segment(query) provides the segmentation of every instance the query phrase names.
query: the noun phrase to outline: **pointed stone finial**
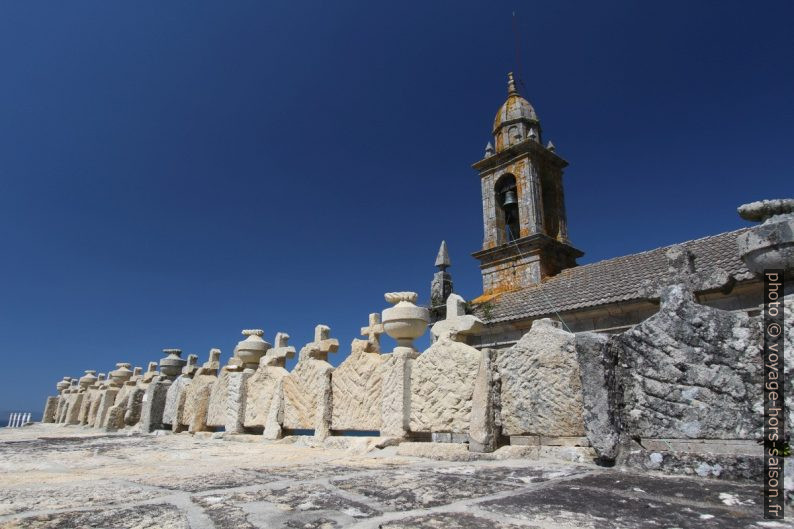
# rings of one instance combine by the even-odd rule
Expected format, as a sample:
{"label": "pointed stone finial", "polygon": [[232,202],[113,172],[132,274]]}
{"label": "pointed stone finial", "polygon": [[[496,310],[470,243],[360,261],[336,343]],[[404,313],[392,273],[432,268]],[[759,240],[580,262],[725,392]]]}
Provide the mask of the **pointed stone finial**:
{"label": "pointed stone finial", "polygon": [[493,144],[489,141],[486,146],[485,151],[485,156],[486,158],[492,156],[493,156],[494,152]]}
{"label": "pointed stone finial", "polygon": [[508,95],[518,95],[518,91],[517,91],[515,82],[513,72],[509,72],[508,75]]}
{"label": "pointed stone finial", "polygon": [[547,144],[546,149],[550,151],[551,152],[555,152],[556,148],[550,139]]}
{"label": "pointed stone finial", "polygon": [[441,271],[445,271],[447,267],[451,266],[451,262],[448,253],[447,246],[446,242],[442,240],[435,262],[435,266],[439,268]]}

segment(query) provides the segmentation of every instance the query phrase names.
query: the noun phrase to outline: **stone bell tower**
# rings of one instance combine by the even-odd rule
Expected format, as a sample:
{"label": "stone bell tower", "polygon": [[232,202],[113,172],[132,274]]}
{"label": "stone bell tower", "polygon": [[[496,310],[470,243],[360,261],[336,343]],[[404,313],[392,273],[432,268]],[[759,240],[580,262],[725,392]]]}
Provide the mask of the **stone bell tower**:
{"label": "stone bell tower", "polygon": [[493,125],[494,144],[488,143],[484,158],[472,165],[480,173],[482,194],[484,233],[483,248],[472,255],[479,260],[483,281],[483,298],[487,299],[502,292],[524,288],[536,284],[566,268],[576,266],[576,261],[583,253],[569,244],[562,178],[567,162],[555,154],[554,146],[549,142],[545,148],[542,143],[540,122],[531,104],[518,94],[512,72],[508,76],[508,97],[497,113]]}

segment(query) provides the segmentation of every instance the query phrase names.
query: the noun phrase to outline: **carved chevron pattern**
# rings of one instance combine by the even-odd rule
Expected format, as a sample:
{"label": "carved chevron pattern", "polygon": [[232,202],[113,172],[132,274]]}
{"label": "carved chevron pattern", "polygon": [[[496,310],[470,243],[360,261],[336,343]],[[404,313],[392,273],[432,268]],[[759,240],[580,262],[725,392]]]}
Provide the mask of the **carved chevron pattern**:
{"label": "carved chevron pattern", "polygon": [[435,431],[461,433],[467,433],[469,427],[474,386],[479,366],[481,353],[468,345],[447,340],[439,340],[413,362],[411,377],[411,397],[410,430],[415,431]]}
{"label": "carved chevron pattern", "polygon": [[324,361],[311,358],[307,358],[298,362],[294,370],[283,379],[284,406],[284,427],[290,429],[314,429],[317,425],[317,413],[321,398],[326,389],[328,381],[328,372],[333,369],[331,365]]}
{"label": "carved chevron pattern", "polygon": [[381,398],[382,380],[381,367],[384,361],[379,354],[355,351],[332,373],[332,400],[333,404],[332,419],[332,429],[343,430],[381,430]]}

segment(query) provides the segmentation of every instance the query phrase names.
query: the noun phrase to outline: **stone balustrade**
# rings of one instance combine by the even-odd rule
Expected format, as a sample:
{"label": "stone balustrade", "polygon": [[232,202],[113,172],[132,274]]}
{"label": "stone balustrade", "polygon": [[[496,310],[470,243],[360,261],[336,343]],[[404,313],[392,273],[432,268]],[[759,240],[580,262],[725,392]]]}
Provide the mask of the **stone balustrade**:
{"label": "stone balustrade", "polygon": [[[483,323],[467,313],[463,299],[452,293],[446,302],[445,318],[432,325],[433,344],[422,353],[412,343],[428,329],[428,310],[415,305],[416,294],[401,292],[386,295],[393,307],[372,315],[344,361],[334,369],[327,357],[340,349],[328,326],[316,325],[314,339],[299,350],[297,365],[289,372],[285,362],[297,353],[285,333],[276,333],[272,348],[260,330],[247,330],[227,365],[221,367],[220,350],[211,349],[209,361],[198,367],[196,354],[183,361],[179,349],[166,349],[158,368],[153,361],[146,374],[122,362],[107,376],[88,370],[82,378],[65,377],[55,385],[59,395],[48,397],[42,421],[112,430],[131,428],[144,432],[159,430],[256,434],[271,440],[287,435],[312,435],[315,443],[349,431],[402,441],[467,442],[470,451],[490,452],[502,445],[569,447],[605,463],[621,462],[649,469],[675,471],[687,465],[700,475],[718,476],[722,473],[752,477],[760,467],[758,457],[739,453],[761,436],[762,358],[759,317],[716,309],[695,303],[687,282],[660,287],[660,312],[621,334],[570,333],[554,320],[540,318],[512,348],[478,350],[465,341],[482,330]],[[794,296],[784,298],[787,330],[794,328]],[[386,332],[399,343],[392,351],[381,351],[380,336]]]}

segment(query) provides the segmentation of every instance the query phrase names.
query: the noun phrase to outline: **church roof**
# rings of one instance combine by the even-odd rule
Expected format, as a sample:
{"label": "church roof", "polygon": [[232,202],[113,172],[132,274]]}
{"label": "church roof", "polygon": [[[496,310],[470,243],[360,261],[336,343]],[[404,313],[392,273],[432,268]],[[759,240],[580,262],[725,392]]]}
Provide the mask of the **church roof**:
{"label": "church roof", "polygon": [[[614,258],[594,263],[567,269],[539,284],[516,291],[506,292],[475,307],[475,314],[488,323],[494,323],[552,315],[556,312],[563,312],[619,302],[647,298],[643,288],[647,281],[659,281],[664,279],[668,272],[668,261],[665,254],[672,246]],[[709,273],[721,268],[739,281],[748,280],[754,277],[739,257],[736,241],[736,237],[750,228],[733,231],[684,242],[673,246],[681,246],[693,254],[695,271],[699,273]]]}

